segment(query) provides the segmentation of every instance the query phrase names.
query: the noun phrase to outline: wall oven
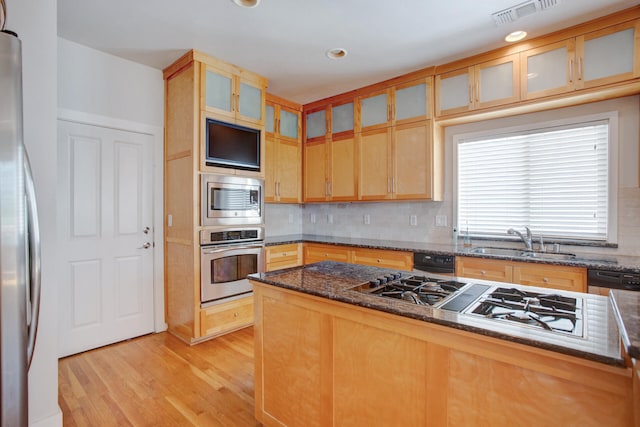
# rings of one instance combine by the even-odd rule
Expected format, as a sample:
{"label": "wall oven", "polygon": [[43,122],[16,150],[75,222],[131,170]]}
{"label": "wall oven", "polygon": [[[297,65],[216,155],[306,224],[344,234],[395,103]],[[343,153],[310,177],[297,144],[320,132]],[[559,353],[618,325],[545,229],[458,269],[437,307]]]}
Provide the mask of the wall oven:
{"label": "wall oven", "polygon": [[246,296],[252,292],[252,287],[247,279],[247,275],[264,271],[264,243],[263,239],[264,229],[261,225],[256,227],[245,227],[205,229],[201,231],[201,307],[205,307],[219,303],[228,301]]}
{"label": "wall oven", "polygon": [[263,213],[264,209],[263,200],[263,180],[249,177],[232,176],[209,174],[201,174],[201,226],[221,226],[256,225],[263,224]]}

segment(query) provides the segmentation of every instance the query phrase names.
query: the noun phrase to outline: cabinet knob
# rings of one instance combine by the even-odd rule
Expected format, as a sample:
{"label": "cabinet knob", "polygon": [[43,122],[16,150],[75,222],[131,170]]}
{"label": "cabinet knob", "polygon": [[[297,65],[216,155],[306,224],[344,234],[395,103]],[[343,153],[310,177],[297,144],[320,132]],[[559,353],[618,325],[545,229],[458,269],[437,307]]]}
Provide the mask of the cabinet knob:
{"label": "cabinet knob", "polygon": [[381,263],[381,260],[379,259],[377,259],[377,263]]}
{"label": "cabinet knob", "polygon": [[486,274],[486,271],[482,270],[481,272],[480,270],[480,274],[483,276],[487,275]]}
{"label": "cabinet knob", "polygon": [[238,312],[234,312],[234,316],[235,318],[239,317],[239,313]]}
{"label": "cabinet knob", "polygon": [[544,277],[543,280],[543,282],[548,283],[549,281],[550,280],[546,277]]}

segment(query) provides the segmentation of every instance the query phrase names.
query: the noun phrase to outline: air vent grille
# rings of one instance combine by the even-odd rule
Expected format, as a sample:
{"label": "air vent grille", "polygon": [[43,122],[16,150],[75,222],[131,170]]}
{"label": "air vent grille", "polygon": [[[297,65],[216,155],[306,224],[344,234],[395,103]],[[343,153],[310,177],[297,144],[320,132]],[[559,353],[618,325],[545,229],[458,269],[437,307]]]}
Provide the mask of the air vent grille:
{"label": "air vent grille", "polygon": [[525,16],[530,15],[557,5],[562,0],[529,0],[506,9],[493,13],[492,16],[496,25],[500,26],[517,20]]}

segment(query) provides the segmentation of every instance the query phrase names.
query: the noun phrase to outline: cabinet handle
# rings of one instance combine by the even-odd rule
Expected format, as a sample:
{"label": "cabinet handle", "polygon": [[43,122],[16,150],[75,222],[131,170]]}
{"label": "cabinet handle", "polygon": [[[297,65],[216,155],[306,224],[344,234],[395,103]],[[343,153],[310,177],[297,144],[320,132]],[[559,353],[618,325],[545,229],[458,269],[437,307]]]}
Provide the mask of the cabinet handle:
{"label": "cabinet handle", "polygon": [[381,263],[381,260],[379,259],[376,260],[377,263]]}
{"label": "cabinet handle", "polygon": [[280,195],[280,182],[276,182],[276,196],[279,197]]}
{"label": "cabinet handle", "polygon": [[329,197],[331,194],[331,190],[330,181],[326,181],[326,192],[325,196]]}
{"label": "cabinet handle", "polygon": [[239,94],[236,94],[236,111],[239,112],[240,112],[240,103]]}
{"label": "cabinet handle", "polygon": [[389,177],[388,179],[387,182],[388,180],[387,191],[389,193],[391,193],[391,180]]}
{"label": "cabinet handle", "polygon": [[579,58],[578,69],[578,80],[583,80],[583,71],[584,73],[583,66],[583,58],[581,57]]}
{"label": "cabinet handle", "polygon": [[574,60],[572,58],[569,62],[569,83],[573,83],[573,64]]}
{"label": "cabinet handle", "polygon": [[395,178],[396,177],[392,177],[391,180],[391,191],[392,193],[396,193]]}
{"label": "cabinet handle", "polygon": [[482,270],[484,271],[480,271],[480,273],[483,277],[484,276],[486,275],[486,271]]}
{"label": "cabinet handle", "polygon": [[468,86],[468,100],[469,104],[472,104],[473,102],[473,86],[474,85],[470,84]]}
{"label": "cabinet handle", "polygon": [[475,94],[476,102],[480,102],[479,84],[479,82],[475,82]]}
{"label": "cabinet handle", "polygon": [[238,312],[234,312],[234,318],[235,318],[239,317],[239,313]]}
{"label": "cabinet handle", "polygon": [[274,129],[277,134],[280,134],[280,119],[278,119],[280,118],[276,119],[276,128]]}
{"label": "cabinet handle", "polygon": [[546,277],[544,277],[543,280],[544,283],[548,283],[549,281],[550,280]]}

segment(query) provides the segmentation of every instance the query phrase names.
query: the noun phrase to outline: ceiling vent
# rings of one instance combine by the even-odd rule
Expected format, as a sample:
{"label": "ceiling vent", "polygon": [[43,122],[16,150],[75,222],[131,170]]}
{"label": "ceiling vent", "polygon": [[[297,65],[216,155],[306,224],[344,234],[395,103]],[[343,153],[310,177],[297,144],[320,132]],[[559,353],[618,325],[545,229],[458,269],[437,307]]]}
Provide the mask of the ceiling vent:
{"label": "ceiling vent", "polygon": [[561,0],[530,0],[492,14],[493,18],[497,26],[513,22],[525,16],[533,14],[540,11],[545,10],[560,3]]}

